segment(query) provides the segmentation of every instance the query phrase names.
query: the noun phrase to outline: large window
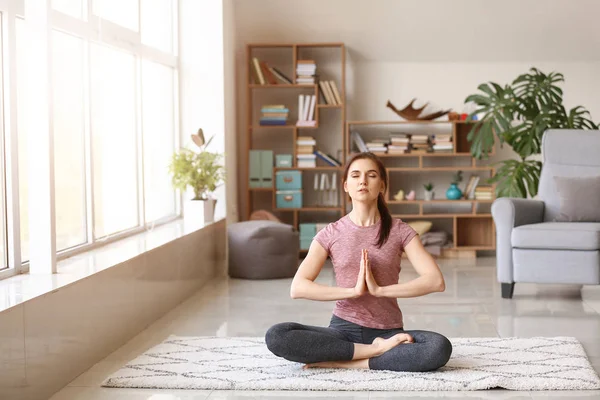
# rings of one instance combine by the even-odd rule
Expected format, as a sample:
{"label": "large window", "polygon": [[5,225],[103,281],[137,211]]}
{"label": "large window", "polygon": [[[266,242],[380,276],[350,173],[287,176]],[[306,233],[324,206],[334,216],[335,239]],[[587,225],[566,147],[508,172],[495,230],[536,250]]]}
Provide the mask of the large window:
{"label": "large window", "polygon": [[25,40],[25,24],[22,18],[16,18],[15,22],[16,36],[16,61],[18,73],[16,77],[17,83],[17,109],[18,157],[19,202],[20,206],[20,233],[21,261],[25,262],[29,260],[29,230],[28,173],[27,137],[25,128],[26,120],[26,105],[24,93],[26,87]]}
{"label": "large window", "polygon": [[[177,77],[175,0],[48,0],[51,31],[48,41],[50,51],[49,76],[50,95],[49,106],[53,147],[52,160],[54,172],[52,183],[55,197],[56,249],[62,257],[117,234],[124,235],[136,233],[157,222],[164,222],[176,216],[178,202],[168,174],[168,164],[177,144]],[[29,198],[29,167],[27,123],[29,117],[25,91],[27,80],[26,16],[11,13],[15,23],[14,32],[8,31],[17,53],[11,55],[14,59],[16,98],[15,104],[4,104],[4,115],[13,109],[17,118],[10,132],[0,131],[1,135],[11,135],[17,139],[19,217],[0,213],[0,269],[15,267],[7,264],[7,218],[14,218],[20,230],[20,260],[27,263],[30,254],[29,225],[29,212],[36,200]],[[0,182],[0,206],[6,211],[5,185]],[[3,170],[6,164],[3,157],[0,161],[0,179],[10,179]],[[6,82],[2,90],[12,85]]]}
{"label": "large window", "polygon": [[52,60],[53,114],[54,152],[54,169],[56,220],[56,246],[58,251],[85,243],[87,239],[86,226],[86,192],[84,135],[85,129],[84,64],[84,41],[80,38],[60,32],[54,31],[52,37]]}
{"label": "large window", "polygon": [[99,237],[119,232],[138,225],[138,206],[136,113],[135,56],[101,45],[93,44],[91,48],[91,102],[92,142],[95,236]]}
{"label": "large window", "polygon": [[111,22],[132,30],[135,31],[139,31],[139,3],[142,2],[142,8],[150,8],[152,9],[156,7],[154,0],[144,0],[137,2],[140,0],[93,0],[93,13],[98,16]]}
{"label": "large window", "polygon": [[142,66],[142,88],[143,132],[144,176],[152,179],[145,179],[145,217],[147,221],[153,221],[175,213],[175,194],[170,188],[171,182],[168,173],[168,167],[175,145],[173,132],[175,127],[174,102],[174,74],[173,69],[151,61],[143,61]]}
{"label": "large window", "polygon": [[[5,158],[0,153],[0,205],[2,208],[2,212],[0,212],[0,270],[5,269],[8,264],[7,246],[6,223],[6,213],[5,211],[6,197],[4,189],[5,188],[4,179],[6,178],[5,163]],[[0,41],[0,65],[3,65],[2,54],[2,41]],[[2,143],[2,148],[4,141],[4,131],[0,131],[0,143]],[[2,14],[0,14],[0,32],[2,32]],[[0,80],[2,77],[2,71],[0,71]]]}

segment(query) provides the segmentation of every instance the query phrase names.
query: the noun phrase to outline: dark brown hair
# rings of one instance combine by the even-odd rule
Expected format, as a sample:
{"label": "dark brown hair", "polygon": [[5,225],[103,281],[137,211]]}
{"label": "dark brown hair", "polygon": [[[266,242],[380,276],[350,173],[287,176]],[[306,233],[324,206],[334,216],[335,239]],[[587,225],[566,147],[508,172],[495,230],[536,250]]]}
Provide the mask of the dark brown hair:
{"label": "dark brown hair", "polygon": [[[379,193],[377,200],[377,205],[381,220],[380,230],[378,236],[377,247],[380,248],[387,240],[389,236],[392,224],[392,217],[385,201],[383,193]],[[386,191],[388,187],[388,181],[385,167],[381,159],[371,152],[364,152],[362,153],[358,153],[349,160],[346,165],[343,177],[343,183],[347,182],[350,167],[354,161],[361,159],[368,159],[373,161],[376,165],[380,176],[383,181]]]}

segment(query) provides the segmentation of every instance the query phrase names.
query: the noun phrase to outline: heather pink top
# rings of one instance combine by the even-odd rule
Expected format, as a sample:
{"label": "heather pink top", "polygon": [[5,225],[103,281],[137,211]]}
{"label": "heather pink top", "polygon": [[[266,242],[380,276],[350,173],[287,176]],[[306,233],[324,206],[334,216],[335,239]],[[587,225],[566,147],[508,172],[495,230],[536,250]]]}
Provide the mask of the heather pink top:
{"label": "heather pink top", "polygon": [[[401,256],[405,246],[418,234],[415,230],[399,219],[393,219],[390,234],[385,244],[379,249],[376,245],[381,222],[366,227],[358,226],[346,215],[318,232],[314,239],[328,251],[333,263],[337,286],[347,288],[355,287],[360,267],[361,250],[366,247],[373,275],[379,286],[385,286],[397,284],[399,279]],[[402,313],[395,298],[379,297],[367,293],[357,298],[338,300],[332,313],[343,319],[365,327],[382,329],[403,328],[403,322]]]}

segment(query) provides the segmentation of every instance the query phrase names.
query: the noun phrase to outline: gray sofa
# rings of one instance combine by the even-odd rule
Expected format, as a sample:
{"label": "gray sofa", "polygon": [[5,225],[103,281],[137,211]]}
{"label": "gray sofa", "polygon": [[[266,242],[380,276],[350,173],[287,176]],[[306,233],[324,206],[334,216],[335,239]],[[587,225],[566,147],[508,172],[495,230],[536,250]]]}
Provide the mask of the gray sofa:
{"label": "gray sofa", "polygon": [[[600,175],[600,130],[549,130],[544,134],[542,142],[543,163],[538,192],[539,200],[508,198],[499,198],[492,204],[492,214],[496,226],[497,244],[497,277],[501,285],[502,298],[512,298],[515,282],[582,284],[587,285],[600,284],[600,219],[596,222],[555,222],[561,211],[561,196],[564,192],[559,193],[555,177],[581,178]],[[598,199],[590,198],[587,204],[598,203]]]}

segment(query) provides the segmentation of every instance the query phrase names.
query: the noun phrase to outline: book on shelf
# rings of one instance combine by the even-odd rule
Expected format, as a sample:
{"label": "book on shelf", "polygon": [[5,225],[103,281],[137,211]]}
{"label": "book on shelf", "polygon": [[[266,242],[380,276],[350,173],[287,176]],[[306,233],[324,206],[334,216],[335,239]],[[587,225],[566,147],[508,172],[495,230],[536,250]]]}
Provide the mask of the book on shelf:
{"label": "book on shelf", "polygon": [[316,141],[313,137],[309,136],[299,136],[296,141],[297,148],[296,163],[297,167],[302,168],[311,168],[316,167],[316,158],[315,151]]}
{"label": "book on shelf", "polygon": [[474,199],[475,197],[475,190],[480,179],[480,177],[475,175],[471,175],[468,182],[466,187],[464,193],[466,199]]}
{"label": "book on shelf", "polygon": [[271,70],[276,77],[285,84],[291,84],[293,83],[291,79],[286,76],[285,74],[275,67],[270,67]]}
{"label": "book on shelf", "polygon": [[316,64],[314,60],[298,60],[296,68],[296,84],[314,84],[315,82]]}
{"label": "book on shelf", "polygon": [[316,121],[314,120],[314,116],[316,104],[316,95],[306,95],[300,94],[298,98],[298,107],[299,105],[297,126],[306,127],[312,127],[316,126]]}
{"label": "book on shelf", "polygon": [[266,83],[264,76],[263,76],[259,61],[257,57],[253,57],[252,59],[252,63],[253,67],[252,70],[254,71],[255,81],[256,84],[265,85]]}
{"label": "book on shelf", "polygon": [[319,91],[325,101],[325,104],[332,105],[341,105],[343,102],[339,91],[335,83],[335,81],[331,80],[319,80]]}
{"label": "book on shelf", "polygon": [[351,136],[352,142],[354,142],[359,152],[368,152],[368,149],[365,143],[360,135],[358,131],[355,130],[351,132]]}
{"label": "book on shelf", "polygon": [[272,104],[268,105],[263,105],[261,109],[261,116],[259,120],[259,126],[279,126],[286,125],[289,113],[289,109],[284,106],[286,105],[276,104]]}
{"label": "book on shelf", "polygon": [[319,150],[315,150],[314,154],[320,159],[324,161],[326,163],[331,166],[341,166],[341,163],[340,163],[336,160],[332,158],[327,154]]}
{"label": "book on shelf", "polygon": [[275,85],[283,83],[284,84],[293,84],[292,80],[287,76],[279,69],[275,67],[271,66],[265,61],[261,61],[256,57],[252,57],[252,62],[251,69],[254,83],[260,85]]}
{"label": "book on shelf", "polygon": [[475,188],[474,192],[474,196],[476,200],[493,200],[494,198],[494,188],[490,185],[480,185]]}

